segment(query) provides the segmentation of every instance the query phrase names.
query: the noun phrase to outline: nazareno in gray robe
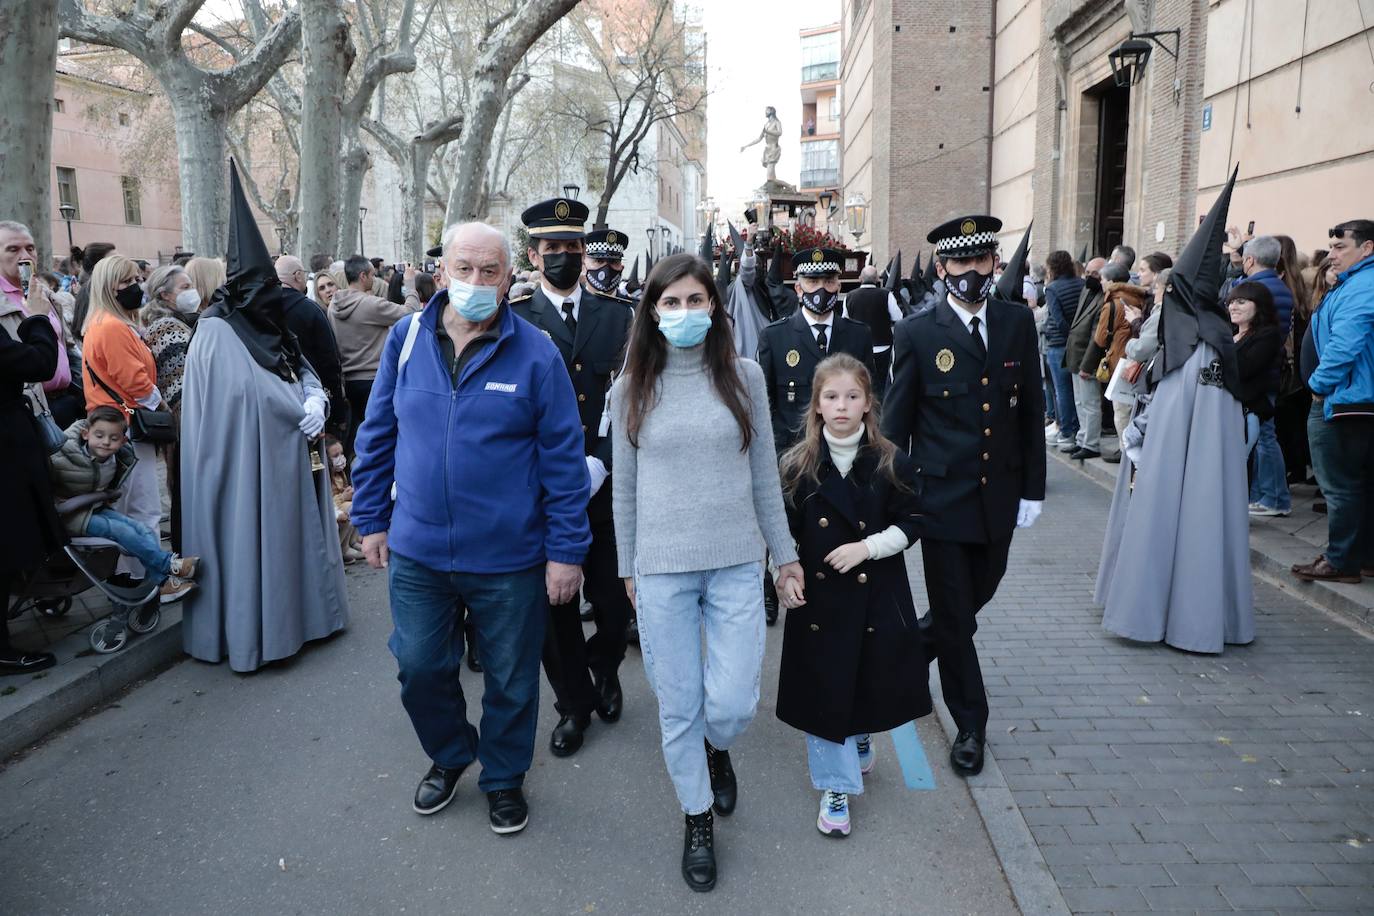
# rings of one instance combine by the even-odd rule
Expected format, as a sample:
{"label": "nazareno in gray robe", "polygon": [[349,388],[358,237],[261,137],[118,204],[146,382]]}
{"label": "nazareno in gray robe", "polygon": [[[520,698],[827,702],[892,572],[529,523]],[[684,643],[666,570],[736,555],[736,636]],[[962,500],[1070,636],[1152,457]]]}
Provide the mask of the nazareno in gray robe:
{"label": "nazareno in gray robe", "polygon": [[298,383],[288,382],[257,364],[226,320],[202,317],[187,353],[183,384],[181,434],[181,473],[184,553],[201,557],[199,588],[184,601],[184,651],[198,659],[215,663],[228,658],[233,671],[253,671],[267,662],[293,656],[306,641],[323,638],[346,626],[348,606],[334,507],[327,473],[312,474],[308,443],[298,426],[304,415],[303,402],[313,389],[325,394],[317,378],[304,366]]}
{"label": "nazareno in gray robe", "polygon": [[[1186,364],[1162,378],[1145,413],[1145,435],[1139,452],[1125,448],[1109,516],[1094,600],[1105,607],[1102,626],[1117,635],[1145,642],[1163,641],[1176,648],[1199,653],[1220,653],[1226,644],[1248,644],[1255,636],[1249,545],[1246,456],[1241,405],[1224,386],[1200,382],[1200,374],[1216,359],[1216,351],[1201,340]],[[1139,458],[1138,470],[1128,452]]]}
{"label": "nazareno in gray robe", "polygon": [[732,333],[737,354],[748,359],[757,359],[760,332],[769,322],[765,314],[761,312],[755,300],[756,260],[751,251],[741,259],[740,275],[729,285],[726,309],[732,320]]}

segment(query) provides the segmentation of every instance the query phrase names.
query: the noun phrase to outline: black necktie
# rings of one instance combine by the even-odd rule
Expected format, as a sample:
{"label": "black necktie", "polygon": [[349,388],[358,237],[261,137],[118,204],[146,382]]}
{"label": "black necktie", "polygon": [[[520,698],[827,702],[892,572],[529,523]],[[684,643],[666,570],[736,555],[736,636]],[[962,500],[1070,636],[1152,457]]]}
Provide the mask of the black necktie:
{"label": "black necktie", "polygon": [[817,330],[817,335],[816,339],[817,345],[823,355],[826,354],[828,346],[827,333],[827,325],[821,324],[816,326]]}
{"label": "black necktie", "polygon": [[987,353],[986,346],[980,333],[980,319],[976,316],[971,318],[970,325],[970,331],[975,349],[986,360]]}
{"label": "black necktie", "polygon": [[563,301],[562,310],[564,317],[564,322],[574,340],[576,335],[577,321],[574,315],[574,304],[571,299]]}

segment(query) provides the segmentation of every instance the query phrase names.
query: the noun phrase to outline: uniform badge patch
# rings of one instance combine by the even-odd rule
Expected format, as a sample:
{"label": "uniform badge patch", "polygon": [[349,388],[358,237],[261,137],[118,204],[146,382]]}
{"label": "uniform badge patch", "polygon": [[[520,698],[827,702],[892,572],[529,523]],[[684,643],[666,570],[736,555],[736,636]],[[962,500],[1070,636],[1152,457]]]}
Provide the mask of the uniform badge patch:
{"label": "uniform badge patch", "polygon": [[785,358],[786,363],[789,367],[794,368],[800,363],[800,354],[798,350],[793,349],[788,351]]}
{"label": "uniform badge patch", "polygon": [[1018,396],[1014,395],[1009,398],[1009,407],[1015,408],[1018,404]]}
{"label": "uniform badge patch", "polygon": [[954,355],[950,349],[942,349],[937,354],[935,360],[936,368],[943,373],[947,373],[952,370],[955,364],[955,359]]}

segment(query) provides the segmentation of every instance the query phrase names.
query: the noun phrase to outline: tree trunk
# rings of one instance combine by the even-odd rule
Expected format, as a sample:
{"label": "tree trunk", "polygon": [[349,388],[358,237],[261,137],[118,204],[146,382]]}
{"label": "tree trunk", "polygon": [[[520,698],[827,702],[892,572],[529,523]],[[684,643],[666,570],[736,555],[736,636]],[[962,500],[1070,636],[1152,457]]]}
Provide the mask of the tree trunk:
{"label": "tree trunk", "polygon": [[50,234],[52,113],[58,28],[56,0],[33,0],[24,4],[0,5],[0,86],[6,87],[5,102],[0,108],[0,201],[4,201],[6,218],[24,222],[33,234],[39,259],[36,269],[49,269],[53,252]]}
{"label": "tree trunk", "polygon": [[347,140],[347,151],[339,160],[338,170],[341,177],[340,208],[338,218],[339,245],[338,256],[342,258],[361,252],[358,221],[365,175],[371,166],[371,156],[359,137],[355,136]]}
{"label": "tree trunk", "polygon": [[342,147],[343,122],[341,108],[346,79],[354,59],[354,49],[339,4],[334,0],[301,0],[302,70],[304,74],[302,101],[300,192],[298,251],[334,255],[341,253],[341,217],[342,207],[340,170],[329,165]]}
{"label": "tree trunk", "polygon": [[560,19],[577,5],[580,0],[544,0],[532,11],[524,10],[518,15],[509,17],[484,37],[478,46],[484,48],[474,68],[470,86],[470,103],[457,156],[459,168],[451,189],[446,211],[446,224],[470,221],[486,215],[478,212],[494,131],[508,97],[507,84],[514,69],[532,45]]}
{"label": "tree trunk", "polygon": [[202,256],[219,257],[227,250],[228,208],[227,177],[227,138],[228,114],[212,107],[206,97],[204,78],[190,73],[162,80],[162,86],[175,115],[183,247]]}

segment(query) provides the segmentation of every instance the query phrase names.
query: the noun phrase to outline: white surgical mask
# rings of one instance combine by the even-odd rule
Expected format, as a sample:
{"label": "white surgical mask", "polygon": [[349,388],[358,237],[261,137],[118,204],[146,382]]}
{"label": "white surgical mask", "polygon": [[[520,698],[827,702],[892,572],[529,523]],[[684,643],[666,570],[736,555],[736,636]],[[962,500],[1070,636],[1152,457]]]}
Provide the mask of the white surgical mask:
{"label": "white surgical mask", "polygon": [[331,457],[331,465],[337,470],[342,470],[347,466],[346,458],[342,455]]}
{"label": "white surgical mask", "polygon": [[175,302],[177,309],[183,312],[188,313],[197,311],[200,305],[200,296],[198,292],[195,288],[188,288],[178,293]]}
{"label": "white surgical mask", "polygon": [[465,319],[472,322],[483,322],[498,310],[500,302],[495,287],[477,286],[451,277],[448,284],[449,304]]}

